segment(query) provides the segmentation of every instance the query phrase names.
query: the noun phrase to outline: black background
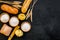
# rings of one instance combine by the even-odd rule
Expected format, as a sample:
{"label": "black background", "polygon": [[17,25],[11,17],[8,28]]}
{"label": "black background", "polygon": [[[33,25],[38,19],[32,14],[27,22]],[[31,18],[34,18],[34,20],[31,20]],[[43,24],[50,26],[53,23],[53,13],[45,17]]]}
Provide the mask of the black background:
{"label": "black background", "polygon": [[[23,37],[19,38],[18,39],[15,35],[13,39],[14,40],[60,40],[60,1],[58,0],[38,0],[38,1],[35,5],[33,12],[33,22],[30,24],[32,24],[32,28],[30,32],[26,33],[25,34]],[[0,40],[7,40],[8,37],[3,37],[5,36],[0,35]]]}

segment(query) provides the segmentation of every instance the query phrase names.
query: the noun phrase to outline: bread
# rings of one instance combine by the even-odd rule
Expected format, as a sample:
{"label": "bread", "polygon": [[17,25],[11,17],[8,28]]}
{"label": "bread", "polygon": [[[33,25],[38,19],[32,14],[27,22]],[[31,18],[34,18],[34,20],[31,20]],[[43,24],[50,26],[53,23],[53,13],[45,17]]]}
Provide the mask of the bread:
{"label": "bread", "polygon": [[4,24],[1,29],[0,33],[4,34],[5,36],[9,36],[12,30],[13,29],[6,24]]}
{"label": "bread", "polygon": [[21,9],[22,14],[23,13],[26,13],[29,7],[29,6],[32,1],[33,0],[25,0]]}
{"label": "bread", "polygon": [[19,37],[23,36],[23,32],[19,29],[15,31],[16,36]]}
{"label": "bread", "polygon": [[1,10],[5,11],[11,14],[18,14],[18,9],[15,8],[6,4],[2,4],[4,5],[1,5]]}
{"label": "bread", "polygon": [[22,14],[22,13],[18,15],[18,17],[20,20],[24,20],[26,16],[24,15],[26,14]]}

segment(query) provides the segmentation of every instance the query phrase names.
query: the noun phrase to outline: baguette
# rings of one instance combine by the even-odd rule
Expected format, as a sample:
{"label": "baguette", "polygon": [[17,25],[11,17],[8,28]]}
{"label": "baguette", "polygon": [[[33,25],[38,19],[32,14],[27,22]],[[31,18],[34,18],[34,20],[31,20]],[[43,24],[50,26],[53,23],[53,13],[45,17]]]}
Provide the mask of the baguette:
{"label": "baguette", "polygon": [[24,0],[26,1],[24,2],[22,7],[21,10],[22,13],[26,13],[27,9],[28,11],[29,6],[32,1],[33,0],[26,0],[28,1]]}
{"label": "baguette", "polygon": [[16,26],[11,34],[8,39],[9,40],[11,40],[15,34],[15,31],[19,29],[21,27],[17,26]]}
{"label": "baguette", "polygon": [[25,5],[27,1],[28,0],[24,0],[23,6],[24,5]]}
{"label": "baguette", "polygon": [[18,14],[18,9],[17,9],[6,4],[3,4],[2,6],[1,4],[1,8],[2,10],[7,12],[11,14]]}

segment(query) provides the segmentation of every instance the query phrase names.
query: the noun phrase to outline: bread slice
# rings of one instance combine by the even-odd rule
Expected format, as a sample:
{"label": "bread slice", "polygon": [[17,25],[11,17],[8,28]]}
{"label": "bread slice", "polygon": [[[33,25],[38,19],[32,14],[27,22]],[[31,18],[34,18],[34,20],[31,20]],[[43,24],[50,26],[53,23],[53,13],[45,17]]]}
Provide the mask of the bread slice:
{"label": "bread slice", "polygon": [[2,27],[0,32],[5,35],[8,36],[9,36],[10,32],[11,34],[12,28],[10,27],[6,24],[5,23]]}

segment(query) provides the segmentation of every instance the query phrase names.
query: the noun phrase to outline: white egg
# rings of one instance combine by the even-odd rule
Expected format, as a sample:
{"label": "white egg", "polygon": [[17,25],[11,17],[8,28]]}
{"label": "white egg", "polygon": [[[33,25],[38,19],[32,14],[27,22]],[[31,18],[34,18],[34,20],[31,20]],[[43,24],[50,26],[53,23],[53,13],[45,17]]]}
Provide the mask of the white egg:
{"label": "white egg", "polygon": [[10,17],[9,16],[8,14],[2,14],[0,18],[1,22],[6,23],[8,22]]}
{"label": "white egg", "polygon": [[13,27],[17,26],[19,23],[19,21],[17,17],[12,17],[9,22],[9,24]]}
{"label": "white egg", "polygon": [[24,22],[23,24],[22,22],[21,29],[25,32],[26,32],[30,31],[31,27],[30,23],[26,22]]}

